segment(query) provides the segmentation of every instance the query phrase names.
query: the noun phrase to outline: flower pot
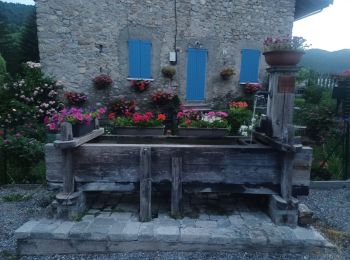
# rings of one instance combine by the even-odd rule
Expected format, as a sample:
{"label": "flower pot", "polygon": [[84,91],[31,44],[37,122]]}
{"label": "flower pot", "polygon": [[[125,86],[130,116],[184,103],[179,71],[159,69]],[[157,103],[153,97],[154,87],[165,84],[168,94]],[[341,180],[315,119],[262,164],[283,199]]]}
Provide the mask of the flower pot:
{"label": "flower pot", "polygon": [[93,120],[89,123],[91,124],[76,124],[72,125],[73,138],[74,137],[80,137],[88,134],[92,132],[95,128],[95,120]]}
{"label": "flower pot", "polygon": [[148,136],[163,135],[164,133],[164,127],[142,127],[144,128],[139,127],[129,126],[123,127],[116,126],[112,128],[112,134],[121,135],[129,135],[144,136]]}
{"label": "flower pot", "polygon": [[273,66],[294,66],[298,64],[301,60],[302,56],[305,55],[303,51],[283,50],[279,50],[277,51],[272,51],[264,52],[263,55],[265,56],[265,60],[268,65]]}
{"label": "flower pot", "polygon": [[187,128],[179,127],[178,130],[178,135],[181,136],[187,136],[206,137],[223,137],[227,135],[228,133],[228,129],[226,128]]}

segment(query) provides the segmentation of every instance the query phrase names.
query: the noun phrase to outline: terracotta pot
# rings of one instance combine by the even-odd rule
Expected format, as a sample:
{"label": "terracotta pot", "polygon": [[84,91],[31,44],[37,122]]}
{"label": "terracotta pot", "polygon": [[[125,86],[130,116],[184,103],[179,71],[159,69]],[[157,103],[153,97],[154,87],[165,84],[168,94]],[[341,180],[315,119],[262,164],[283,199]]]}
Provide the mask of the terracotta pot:
{"label": "terracotta pot", "polygon": [[294,66],[298,64],[301,60],[302,56],[304,55],[304,51],[283,50],[279,50],[281,51],[272,51],[264,52],[263,55],[265,56],[265,60],[268,65],[273,66]]}

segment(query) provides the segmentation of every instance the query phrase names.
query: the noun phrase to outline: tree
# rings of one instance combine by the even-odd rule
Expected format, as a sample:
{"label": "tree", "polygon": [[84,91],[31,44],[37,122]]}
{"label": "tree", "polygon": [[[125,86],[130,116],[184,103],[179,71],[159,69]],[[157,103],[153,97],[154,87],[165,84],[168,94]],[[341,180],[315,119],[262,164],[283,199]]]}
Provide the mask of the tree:
{"label": "tree", "polygon": [[18,72],[20,67],[19,64],[19,55],[20,57],[18,46],[15,41],[8,29],[6,17],[0,13],[0,52],[2,56],[5,60],[7,65],[7,71],[13,75],[14,75]]}
{"label": "tree", "polygon": [[39,62],[40,58],[39,57],[38,40],[37,31],[36,17],[36,13],[34,10],[32,14],[28,19],[20,41],[21,57],[21,62],[33,61],[34,62]]}

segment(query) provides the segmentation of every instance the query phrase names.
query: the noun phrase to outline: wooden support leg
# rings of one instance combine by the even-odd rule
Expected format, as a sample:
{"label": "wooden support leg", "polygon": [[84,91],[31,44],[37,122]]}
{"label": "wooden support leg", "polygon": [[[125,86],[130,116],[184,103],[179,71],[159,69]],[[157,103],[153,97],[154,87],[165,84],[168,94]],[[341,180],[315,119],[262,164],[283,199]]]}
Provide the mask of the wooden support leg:
{"label": "wooden support leg", "polygon": [[182,158],[180,157],[176,157],[172,158],[172,180],[171,201],[171,214],[174,218],[179,216],[181,211],[182,193],[182,181],[181,177],[182,171]]}
{"label": "wooden support leg", "polygon": [[62,150],[63,156],[64,167],[63,172],[64,172],[63,176],[63,193],[69,194],[74,192],[74,180],[73,171],[72,166],[73,168],[72,161],[72,150],[70,149],[65,149],[67,150]]}
{"label": "wooden support leg", "polygon": [[152,187],[151,174],[151,148],[143,147],[140,151],[140,215],[139,217],[141,222],[144,222],[151,221],[152,217],[151,204],[151,191]]}
{"label": "wooden support leg", "polygon": [[292,172],[293,168],[294,154],[292,153],[285,153],[283,156],[282,168],[281,183],[281,195],[283,199],[289,203],[291,202],[292,196]]}

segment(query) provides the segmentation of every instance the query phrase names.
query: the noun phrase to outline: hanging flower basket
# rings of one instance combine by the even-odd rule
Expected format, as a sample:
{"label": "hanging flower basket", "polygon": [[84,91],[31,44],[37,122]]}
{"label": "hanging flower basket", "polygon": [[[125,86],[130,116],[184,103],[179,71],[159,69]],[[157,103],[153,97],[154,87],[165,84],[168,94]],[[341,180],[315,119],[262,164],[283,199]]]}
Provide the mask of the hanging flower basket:
{"label": "hanging flower basket", "polygon": [[150,85],[150,81],[146,80],[132,80],[131,82],[131,86],[135,91],[139,92],[143,92],[148,89],[149,85]]}
{"label": "hanging flower basket", "polygon": [[265,56],[265,60],[268,65],[273,66],[294,66],[298,64],[301,60],[302,56],[304,55],[304,51],[288,50],[274,50],[276,51],[272,51],[264,52],[263,55]]}

